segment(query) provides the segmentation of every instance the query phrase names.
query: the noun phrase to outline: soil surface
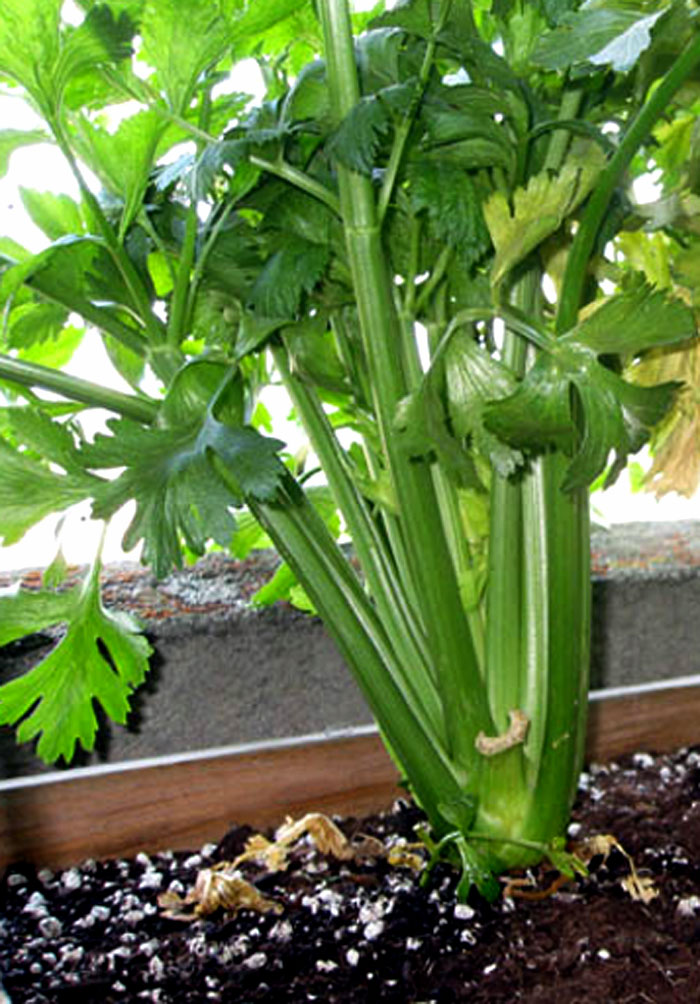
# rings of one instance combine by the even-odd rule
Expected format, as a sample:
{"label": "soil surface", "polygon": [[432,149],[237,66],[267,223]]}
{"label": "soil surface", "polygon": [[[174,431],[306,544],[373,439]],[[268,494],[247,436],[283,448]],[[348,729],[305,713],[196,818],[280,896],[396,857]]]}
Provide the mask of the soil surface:
{"label": "soil surface", "polygon": [[[15,1004],[77,1004],[121,1002],[290,1002],[426,1004],[469,1000],[470,1004],[528,1002],[546,1004],[687,1004],[700,1000],[700,747],[668,756],[637,755],[584,773],[570,831],[572,842],[596,834],[612,834],[634,860],[641,883],[650,880],[658,894],[647,902],[633,899],[621,884],[631,874],[627,858],[618,851],[591,860],[589,877],[573,880],[545,898],[533,901],[508,894],[491,906],[473,894],[464,905],[455,899],[456,875],[440,864],[426,886],[410,868],[393,865],[380,856],[344,861],[319,852],[307,837],[291,852],[288,870],[272,873],[249,861],[240,870],[277,909],[263,914],[245,908],[232,916],[219,911],[191,922],[165,918],[157,899],[168,890],[182,895],[191,888],[201,870],[237,857],[252,832],[243,826],[191,854],[164,853],[109,862],[90,861],[60,873],[15,865],[0,884],[0,971],[7,1000]],[[419,813],[401,802],[386,816],[339,821],[347,837],[371,834],[388,844],[402,837],[411,841]],[[543,889],[553,876],[539,872],[532,876]]]}

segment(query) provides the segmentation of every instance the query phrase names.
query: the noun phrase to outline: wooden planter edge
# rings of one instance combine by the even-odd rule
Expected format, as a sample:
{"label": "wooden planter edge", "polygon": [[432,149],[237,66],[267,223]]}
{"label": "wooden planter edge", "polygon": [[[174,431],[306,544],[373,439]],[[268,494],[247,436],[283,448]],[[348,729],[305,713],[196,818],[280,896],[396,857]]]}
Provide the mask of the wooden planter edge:
{"label": "wooden planter edge", "polygon": [[[287,814],[296,816],[310,810],[360,815],[387,807],[400,792],[397,773],[373,727],[369,726],[327,736],[315,736],[206,751],[125,764],[94,767],[0,782],[0,869],[22,860],[40,866],[61,867],[92,858],[129,856],[139,851],[195,848],[207,841],[217,841],[234,822],[261,827],[279,824]],[[591,693],[587,759],[604,762],[637,750],[663,752],[700,742],[700,675],[659,683]]]}

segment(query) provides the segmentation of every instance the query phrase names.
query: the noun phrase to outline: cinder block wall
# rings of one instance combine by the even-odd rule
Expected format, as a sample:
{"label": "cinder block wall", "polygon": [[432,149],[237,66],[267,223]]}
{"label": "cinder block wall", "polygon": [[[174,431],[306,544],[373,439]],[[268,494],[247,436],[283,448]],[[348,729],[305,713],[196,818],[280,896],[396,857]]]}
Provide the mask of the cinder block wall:
{"label": "cinder block wall", "polygon": [[[78,757],[74,764],[112,762],[361,725],[372,719],[342,659],[319,621],[283,605],[251,610],[247,599],[275,567],[269,554],[241,563],[214,554],[190,569],[158,584],[147,571],[134,566],[116,566],[105,570],[105,601],[142,616],[155,651],[150,679],[135,698],[128,728],[103,724],[95,753]],[[700,522],[664,524],[631,524],[594,532],[592,544],[593,590],[592,687],[596,689],[700,673]],[[33,664],[56,640],[37,636],[0,650],[0,679],[7,680]],[[18,747],[9,728],[0,730],[0,777],[6,778],[45,770],[28,746]],[[39,573],[19,573],[25,585],[38,585]],[[0,588],[11,584],[13,577],[0,575]]]}

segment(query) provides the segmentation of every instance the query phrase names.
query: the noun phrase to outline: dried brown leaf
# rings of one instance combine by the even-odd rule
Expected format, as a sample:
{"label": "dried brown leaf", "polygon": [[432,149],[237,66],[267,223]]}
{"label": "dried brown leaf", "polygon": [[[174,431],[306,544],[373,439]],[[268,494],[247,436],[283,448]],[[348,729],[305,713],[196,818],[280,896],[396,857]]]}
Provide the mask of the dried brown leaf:
{"label": "dried brown leaf", "polygon": [[234,914],[241,909],[249,909],[259,913],[282,912],[281,905],[265,897],[250,883],[243,879],[230,862],[222,862],[210,868],[202,869],[198,872],[194,887],[183,898],[171,890],[158,897],[158,902],[163,910],[163,916],[176,920],[191,921],[199,917],[211,914],[220,909],[228,913]]}
{"label": "dried brown leaf", "polygon": [[576,854],[588,863],[593,857],[602,856],[605,861],[612,851],[616,850],[626,859],[630,874],[621,879],[621,885],[632,899],[646,903],[651,902],[659,894],[650,877],[640,876],[636,869],[633,859],[614,836],[609,834],[595,834],[576,846]]}
{"label": "dried brown leaf", "polygon": [[632,899],[648,904],[659,895],[659,890],[655,887],[651,878],[647,876],[641,876],[633,869],[630,875],[625,877],[620,881],[622,886]]}

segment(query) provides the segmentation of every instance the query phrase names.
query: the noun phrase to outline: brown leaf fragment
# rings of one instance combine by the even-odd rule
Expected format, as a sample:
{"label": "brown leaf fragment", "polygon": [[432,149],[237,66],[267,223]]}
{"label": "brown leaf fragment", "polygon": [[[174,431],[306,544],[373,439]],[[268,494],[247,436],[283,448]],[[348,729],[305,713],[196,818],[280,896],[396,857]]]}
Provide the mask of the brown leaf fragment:
{"label": "brown leaf fragment", "polygon": [[409,868],[414,871],[419,872],[425,867],[425,852],[426,846],[422,843],[409,843],[402,839],[386,849],[386,861],[393,867],[400,867]]}
{"label": "brown leaf fragment", "polygon": [[655,888],[652,878],[648,876],[640,876],[634,868],[629,876],[624,877],[621,881],[622,886],[632,899],[648,904],[659,895],[659,890]]}
{"label": "brown leaf fragment", "polygon": [[651,877],[640,876],[636,869],[633,859],[614,836],[609,834],[597,834],[576,845],[575,851],[578,856],[588,863],[593,857],[602,856],[604,862],[613,850],[618,851],[626,859],[630,874],[621,879],[620,884],[632,899],[647,904],[659,895]]}
{"label": "brown leaf fragment", "polygon": [[341,860],[350,860],[354,858],[355,854],[348,840],[336,824],[328,817],[320,813],[309,813],[300,819],[295,821],[289,816],[285,823],[275,833],[276,842],[285,845],[290,845],[302,837],[309,835],[321,854],[329,854]]}
{"label": "brown leaf fragment", "polygon": [[230,862],[221,862],[211,868],[202,869],[198,872],[194,887],[183,897],[172,891],[165,892],[157,899],[165,917],[189,922],[199,917],[211,914],[221,909],[228,913],[234,914],[241,909],[249,909],[259,913],[275,912],[280,913],[282,909],[281,905],[264,897],[252,884],[248,882],[235,870]]}
{"label": "brown leaf fragment", "polygon": [[288,844],[268,841],[262,834],[256,834],[247,841],[243,853],[234,860],[232,867],[237,868],[243,863],[253,860],[264,866],[269,872],[285,871],[288,865],[288,855],[290,848]]}
{"label": "brown leaf fragment", "polygon": [[341,861],[359,861],[371,858],[383,858],[395,867],[408,867],[419,870],[424,866],[424,858],[414,852],[425,845],[400,843],[387,847],[377,838],[363,835],[356,841],[350,841],[330,818],[320,813],[310,813],[297,820],[288,817],[284,824],[276,830],[274,842],[259,834],[249,839],[242,854],[233,863],[234,868],[247,861],[254,860],[273,872],[287,869],[288,857],[295,843],[307,836],[311,839],[321,854],[330,855]]}

